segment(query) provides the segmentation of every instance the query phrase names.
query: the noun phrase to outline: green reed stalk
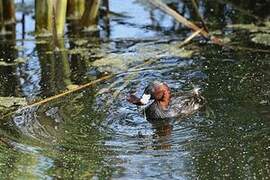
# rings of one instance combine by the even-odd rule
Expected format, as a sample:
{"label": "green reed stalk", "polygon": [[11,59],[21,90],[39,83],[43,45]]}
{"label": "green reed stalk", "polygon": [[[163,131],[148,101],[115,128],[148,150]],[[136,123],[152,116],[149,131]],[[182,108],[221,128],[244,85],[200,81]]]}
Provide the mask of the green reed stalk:
{"label": "green reed stalk", "polygon": [[81,26],[85,28],[86,28],[96,25],[97,23],[98,12],[101,1],[102,0],[93,0],[91,1],[86,1],[86,3],[84,4],[86,4],[84,13],[81,19]]}
{"label": "green reed stalk", "polygon": [[85,0],[68,0],[67,11],[67,18],[70,19],[77,20],[81,18],[84,12],[85,8]]}
{"label": "green reed stalk", "polygon": [[53,30],[53,1],[55,0],[35,0],[35,24],[36,22],[35,28],[36,34],[40,35],[43,34],[52,34]]}
{"label": "green reed stalk", "polygon": [[64,30],[66,18],[67,2],[67,0],[56,0],[54,6],[55,13],[53,13],[55,16],[56,30],[57,36],[63,36],[64,34]]}
{"label": "green reed stalk", "polygon": [[3,16],[4,14],[4,20],[6,24],[13,23],[15,23],[15,7],[14,0],[2,0],[3,4],[4,11]]}
{"label": "green reed stalk", "polygon": [[0,0],[0,33],[3,33],[5,29],[4,30],[5,26],[4,24],[3,9],[3,2],[4,1]]}

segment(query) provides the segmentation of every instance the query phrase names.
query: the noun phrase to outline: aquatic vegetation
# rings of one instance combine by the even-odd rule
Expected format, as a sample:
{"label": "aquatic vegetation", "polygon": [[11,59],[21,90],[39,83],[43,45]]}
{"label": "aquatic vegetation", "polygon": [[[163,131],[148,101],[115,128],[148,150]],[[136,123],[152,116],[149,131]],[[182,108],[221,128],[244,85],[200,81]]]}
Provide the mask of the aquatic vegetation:
{"label": "aquatic vegetation", "polygon": [[270,33],[266,34],[268,33],[257,33],[254,35],[252,35],[252,39],[251,40],[256,43],[258,44],[262,44],[268,46],[270,46]]}
{"label": "aquatic vegetation", "polygon": [[270,45],[270,23],[269,21],[265,21],[264,23],[259,25],[251,24],[232,24],[227,26],[230,28],[244,30],[250,32],[249,38],[250,36],[251,41],[257,44],[260,44],[268,46]]}
{"label": "aquatic vegetation", "polygon": [[17,97],[0,97],[0,116],[3,116],[8,113],[14,111],[19,107],[21,107],[27,105],[27,102],[25,98]]}

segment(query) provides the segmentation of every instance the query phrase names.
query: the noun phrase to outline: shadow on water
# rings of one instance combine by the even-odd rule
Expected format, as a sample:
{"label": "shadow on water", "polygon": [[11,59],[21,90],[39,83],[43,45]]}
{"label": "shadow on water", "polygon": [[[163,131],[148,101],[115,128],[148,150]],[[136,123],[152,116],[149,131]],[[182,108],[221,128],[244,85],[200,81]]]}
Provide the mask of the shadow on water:
{"label": "shadow on water", "polygon": [[[50,38],[34,38],[26,28],[26,39],[16,40],[14,28],[13,37],[1,36],[0,95],[25,97],[31,101],[51,96],[111,73],[119,73],[115,77],[95,86],[42,105],[18,111],[10,117],[0,120],[0,176],[4,178],[28,178],[64,179],[75,178],[86,179],[93,178],[108,179],[112,178],[131,179],[266,179],[270,176],[269,167],[270,148],[269,99],[270,94],[269,53],[260,53],[219,47],[207,43],[203,40],[189,45],[183,50],[178,47],[188,31],[159,11],[151,8],[142,1],[129,1],[111,0],[109,6],[112,11],[108,19],[102,19],[100,30],[93,33],[78,33],[74,21],[70,22],[64,39],[58,42],[60,47],[56,52]],[[201,87],[208,104],[203,110],[188,117],[175,119],[154,124],[149,123],[144,117],[141,109],[127,102],[125,97],[131,92],[141,95],[146,85],[156,79],[167,82],[172,91],[187,90],[195,86]],[[270,15],[264,9],[268,4],[252,7],[250,1],[243,3],[231,1],[222,2],[199,1],[200,11],[211,29],[219,29],[229,36],[239,35],[236,39],[246,46],[255,47],[253,43],[246,43],[246,33],[233,31],[225,27],[229,23],[242,23],[262,20]],[[170,1],[169,6],[195,21],[200,21],[189,2],[178,2]],[[25,15],[26,25],[33,24],[32,13]],[[24,62],[16,63],[18,56],[29,57]],[[150,59],[150,63],[140,67],[145,61]],[[20,47],[23,41],[26,47]],[[248,7],[252,11],[245,11]]]}

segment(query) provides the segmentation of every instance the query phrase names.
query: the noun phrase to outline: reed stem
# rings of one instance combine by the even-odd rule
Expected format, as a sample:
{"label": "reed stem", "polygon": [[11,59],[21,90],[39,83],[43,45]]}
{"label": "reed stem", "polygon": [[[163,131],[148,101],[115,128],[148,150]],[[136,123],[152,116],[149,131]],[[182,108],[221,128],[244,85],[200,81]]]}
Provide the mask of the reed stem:
{"label": "reed stem", "polygon": [[53,0],[35,0],[35,20],[36,24],[35,27],[36,34],[41,35],[41,34],[45,34],[47,33],[52,34],[53,30],[53,23],[52,19],[53,15]]}
{"label": "reed stem", "polygon": [[0,34],[1,34],[5,31],[5,27],[3,13],[3,2],[4,1],[0,0]]}
{"label": "reed stem", "polygon": [[3,2],[3,6],[5,11],[4,12],[4,18],[7,24],[8,23],[15,23],[15,7],[14,0],[4,0]]}
{"label": "reed stem", "polygon": [[67,17],[68,19],[77,20],[81,18],[84,12],[85,8],[85,0],[68,0],[67,3],[68,3],[67,6]]}
{"label": "reed stem", "polygon": [[91,1],[86,1],[86,5],[84,13],[81,19],[81,26],[85,28],[88,28],[97,24],[97,20],[99,7],[101,2],[101,0],[93,0]]}
{"label": "reed stem", "polygon": [[54,12],[56,24],[56,33],[58,37],[64,35],[64,30],[66,18],[67,2],[67,0],[56,0],[54,6]]}

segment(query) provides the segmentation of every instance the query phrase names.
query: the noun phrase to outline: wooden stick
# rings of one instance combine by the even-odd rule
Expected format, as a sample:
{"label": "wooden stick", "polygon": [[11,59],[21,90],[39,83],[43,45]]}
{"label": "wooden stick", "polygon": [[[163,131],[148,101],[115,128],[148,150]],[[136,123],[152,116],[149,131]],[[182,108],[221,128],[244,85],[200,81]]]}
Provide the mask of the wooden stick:
{"label": "wooden stick", "polygon": [[195,12],[200,19],[200,21],[201,21],[203,26],[207,33],[208,31],[208,29],[205,22],[198,9],[198,6],[196,0],[191,0],[191,3],[195,11]]}
{"label": "wooden stick", "polygon": [[188,43],[202,31],[204,29],[200,29],[198,30],[195,32],[194,32],[180,44],[180,47],[182,47]]}
{"label": "wooden stick", "polygon": [[20,111],[22,110],[33,107],[44,104],[50,101],[52,101],[61,97],[63,97],[72,93],[76,92],[85,88],[93,85],[106,80],[111,78],[115,76],[115,74],[110,74],[112,75],[109,75],[102,77],[98,79],[85,84],[78,87],[64,92],[47,98],[40,101],[34,102],[22,107],[15,111],[13,111],[9,113],[4,115],[4,116],[0,118],[3,119],[12,114],[18,111],[19,109]]}
{"label": "wooden stick", "polygon": [[[193,23],[188,20],[177,12],[159,0],[149,0],[149,2],[166,13],[174,18],[179,22],[186,26],[194,31],[197,31],[201,29]],[[204,30],[203,29],[200,33],[203,37],[208,38],[209,38],[209,33],[208,33]]]}
{"label": "wooden stick", "polygon": [[[193,23],[188,20],[184,17],[179,14],[179,13],[172,9],[168,6],[159,0],[149,0],[149,2],[163,11],[174,18],[174,19],[183,24],[194,31],[197,31],[201,29]],[[213,36],[208,35],[210,34],[204,30],[203,29],[200,33],[202,36],[206,38],[211,40],[212,43],[220,45],[224,45],[223,44],[220,39],[212,35]]]}
{"label": "wooden stick", "polygon": [[10,143],[9,143],[7,139],[3,137],[0,137],[0,143],[5,145],[9,148],[14,148],[14,146]]}
{"label": "wooden stick", "polygon": [[113,77],[114,75],[112,74],[110,75],[109,75],[102,77],[98,79],[85,84],[78,87],[64,92],[50,97],[45,99],[28,105],[20,109],[21,110],[23,109],[32,107],[40,105],[48,102],[59,98],[70,94],[76,92],[85,88],[93,85],[106,80]]}

